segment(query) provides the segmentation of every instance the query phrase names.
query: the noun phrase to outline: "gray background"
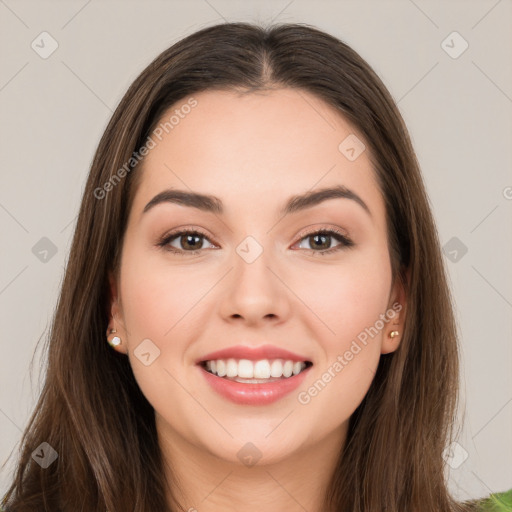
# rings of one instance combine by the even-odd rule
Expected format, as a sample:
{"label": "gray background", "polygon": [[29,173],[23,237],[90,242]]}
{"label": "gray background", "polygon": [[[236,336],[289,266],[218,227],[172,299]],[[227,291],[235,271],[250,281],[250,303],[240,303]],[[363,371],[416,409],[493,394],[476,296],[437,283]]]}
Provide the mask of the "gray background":
{"label": "gray background", "polygon": [[[511,172],[512,98],[512,4],[511,0],[447,1],[408,0],[392,1],[236,1],[222,0],[165,1],[28,1],[0,0],[0,78],[1,152],[0,227],[1,231],[0,304],[1,333],[0,464],[16,448],[42,383],[38,350],[32,373],[29,366],[38,339],[47,332],[61,282],[83,188],[95,148],[115,106],[133,79],[157,54],[190,32],[221,21],[302,22],[315,25],[346,41],[372,65],[394,96],[409,128],[422,169],[436,220],[456,303],[463,358],[461,434],[456,446],[446,454],[452,491],[458,498],[477,497],[512,487],[512,257],[512,176]],[[45,60],[31,47],[32,41],[48,50],[51,40],[40,41],[45,30],[59,43],[56,51]],[[464,41],[448,36],[456,30],[470,47],[455,59],[444,50],[459,53]],[[0,474],[0,491],[6,490],[12,463]]]}

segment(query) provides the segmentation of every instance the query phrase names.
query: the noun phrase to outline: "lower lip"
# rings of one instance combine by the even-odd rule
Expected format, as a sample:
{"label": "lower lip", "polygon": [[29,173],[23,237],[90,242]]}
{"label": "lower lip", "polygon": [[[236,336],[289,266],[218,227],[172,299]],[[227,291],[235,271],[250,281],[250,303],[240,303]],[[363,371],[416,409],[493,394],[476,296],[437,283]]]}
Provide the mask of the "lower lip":
{"label": "lower lip", "polygon": [[277,401],[293,391],[302,383],[306,375],[312,366],[307,368],[298,374],[278,381],[260,384],[253,383],[249,384],[245,384],[219,377],[207,371],[201,366],[198,367],[206,380],[217,393],[237,404],[250,405],[266,405]]}

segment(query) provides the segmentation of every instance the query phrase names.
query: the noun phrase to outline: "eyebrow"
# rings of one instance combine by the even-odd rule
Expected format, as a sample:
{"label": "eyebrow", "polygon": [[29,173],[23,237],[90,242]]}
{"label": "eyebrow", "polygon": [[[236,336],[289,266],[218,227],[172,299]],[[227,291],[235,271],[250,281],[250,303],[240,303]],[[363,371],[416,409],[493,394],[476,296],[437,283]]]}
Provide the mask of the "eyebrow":
{"label": "eyebrow", "polygon": [[[342,185],[326,188],[313,191],[309,191],[303,194],[295,195],[289,198],[279,213],[283,216],[310,208],[319,204],[327,200],[339,198],[352,200],[359,204],[372,218],[372,214],[369,208],[362,198],[353,191]],[[143,210],[143,214],[159,204],[164,203],[171,203],[198,209],[203,211],[221,215],[224,213],[223,202],[215,196],[174,189],[168,189],[159,193],[148,202]]]}

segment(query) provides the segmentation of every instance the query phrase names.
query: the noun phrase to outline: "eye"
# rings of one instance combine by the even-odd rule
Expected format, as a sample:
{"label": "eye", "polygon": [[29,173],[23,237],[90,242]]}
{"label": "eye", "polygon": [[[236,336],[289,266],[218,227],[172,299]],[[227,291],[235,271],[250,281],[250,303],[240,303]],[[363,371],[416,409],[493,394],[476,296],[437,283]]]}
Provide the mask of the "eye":
{"label": "eye", "polygon": [[[196,229],[190,230],[183,230],[165,235],[157,245],[171,252],[181,255],[198,254],[203,248],[203,241],[208,239],[206,234]],[[179,246],[173,245],[171,244],[176,244]]]}
{"label": "eye", "polygon": [[[165,250],[172,252],[179,255],[193,255],[198,254],[204,249],[203,244],[205,240],[209,240],[206,234],[197,229],[187,229],[164,235],[157,245]],[[303,241],[310,242],[310,248],[305,248],[314,255],[324,255],[332,253],[354,245],[351,239],[341,232],[333,229],[324,229],[308,233],[299,240],[299,246]],[[339,242],[337,246],[331,247],[331,243],[333,239]],[[214,244],[209,243],[214,247]]]}
{"label": "eye", "polygon": [[[299,245],[304,241],[309,242],[311,248],[307,250],[312,252],[313,256],[317,254],[322,255],[330,254],[343,249],[343,248],[355,246],[351,239],[341,232],[333,229],[329,229],[327,230],[319,230],[308,233],[299,241]],[[333,239],[339,242],[339,244],[333,247],[330,246]]]}

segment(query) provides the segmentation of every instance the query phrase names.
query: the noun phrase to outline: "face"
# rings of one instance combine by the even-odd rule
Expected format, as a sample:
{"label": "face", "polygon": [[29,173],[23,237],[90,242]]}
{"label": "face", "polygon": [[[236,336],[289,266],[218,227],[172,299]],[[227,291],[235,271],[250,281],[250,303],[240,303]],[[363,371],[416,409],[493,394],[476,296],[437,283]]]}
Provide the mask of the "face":
{"label": "face", "polygon": [[[142,175],[128,219],[118,279],[111,278],[113,322],[124,343],[116,349],[126,353],[140,388],[154,408],[159,433],[174,442],[196,447],[203,453],[239,464],[250,441],[257,449],[262,463],[279,461],[331,439],[341,441],[349,419],[369,389],[381,355],[396,349],[401,336],[387,337],[392,330],[400,331],[405,303],[402,289],[393,285],[386,232],[385,207],[366,151],[343,140],[354,135],[364,143],[362,136],[333,109],[307,92],[286,89],[241,95],[231,92],[209,91],[194,95],[194,108],[182,108],[187,99],[174,106],[161,120],[166,122],[177,108],[180,112],[167,132],[160,130],[139,171]],[[268,366],[279,372],[278,359],[309,362],[301,373],[262,384],[239,383],[207,372],[199,363],[211,353],[239,346],[234,365],[241,359],[256,361],[268,359]],[[193,206],[185,201],[151,200],[168,190],[213,196],[217,199]],[[292,197],[340,186],[352,191],[353,197],[333,195],[312,201],[290,201]],[[274,352],[254,354],[249,350],[270,345]],[[254,363],[263,373],[267,372],[267,363]]]}

